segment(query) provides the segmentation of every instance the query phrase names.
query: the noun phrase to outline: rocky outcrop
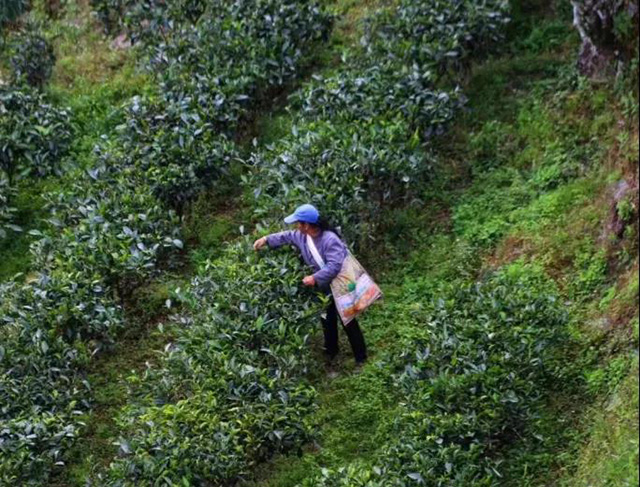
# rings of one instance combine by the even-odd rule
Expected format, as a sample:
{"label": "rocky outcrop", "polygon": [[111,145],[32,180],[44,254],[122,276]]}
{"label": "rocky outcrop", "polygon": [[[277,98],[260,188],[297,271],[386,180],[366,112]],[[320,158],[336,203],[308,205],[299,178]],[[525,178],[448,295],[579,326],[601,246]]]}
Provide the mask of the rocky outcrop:
{"label": "rocky outcrop", "polygon": [[581,73],[592,78],[602,78],[619,71],[622,64],[626,63],[632,55],[636,55],[636,51],[638,28],[638,5],[637,0],[572,0],[573,10],[573,22],[580,35],[582,43],[578,61],[578,66]]}

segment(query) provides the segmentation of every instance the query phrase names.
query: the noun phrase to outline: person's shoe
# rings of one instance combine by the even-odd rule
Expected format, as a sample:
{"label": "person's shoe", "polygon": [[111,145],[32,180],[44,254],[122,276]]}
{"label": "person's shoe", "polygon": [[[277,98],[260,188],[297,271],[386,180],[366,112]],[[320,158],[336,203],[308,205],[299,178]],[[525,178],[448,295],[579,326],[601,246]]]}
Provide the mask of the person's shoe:
{"label": "person's shoe", "polygon": [[366,362],[366,358],[365,360],[358,361],[357,360],[355,364],[354,371],[356,373],[360,373],[364,367],[364,366]]}

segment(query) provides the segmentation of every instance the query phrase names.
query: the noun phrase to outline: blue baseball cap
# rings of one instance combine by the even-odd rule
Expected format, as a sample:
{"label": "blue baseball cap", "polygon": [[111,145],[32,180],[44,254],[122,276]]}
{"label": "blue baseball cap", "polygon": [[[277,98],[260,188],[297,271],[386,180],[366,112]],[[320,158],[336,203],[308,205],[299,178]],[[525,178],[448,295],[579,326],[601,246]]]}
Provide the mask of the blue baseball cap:
{"label": "blue baseball cap", "polygon": [[293,214],[287,216],[284,220],[285,223],[290,224],[298,222],[304,222],[313,224],[317,223],[319,217],[319,213],[317,209],[312,205],[308,204],[304,204],[298,207],[297,207]]}

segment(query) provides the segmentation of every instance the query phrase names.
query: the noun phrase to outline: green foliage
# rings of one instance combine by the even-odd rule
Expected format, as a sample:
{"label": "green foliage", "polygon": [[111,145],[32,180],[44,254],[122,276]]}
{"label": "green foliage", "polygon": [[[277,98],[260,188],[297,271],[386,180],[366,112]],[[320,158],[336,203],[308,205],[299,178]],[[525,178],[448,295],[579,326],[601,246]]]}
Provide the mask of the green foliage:
{"label": "green foliage", "polygon": [[122,27],[123,19],[126,9],[135,2],[128,0],[91,0],[90,4],[92,8],[103,25],[105,34],[111,34],[116,33],[118,29]]}
{"label": "green foliage", "polygon": [[[429,136],[433,134],[441,134],[446,123],[450,121],[456,111],[463,103],[464,98],[460,92],[456,90],[450,93],[434,89],[438,77],[420,64],[377,63],[370,58],[358,72],[346,70],[325,79],[317,76],[308,88],[293,96],[294,106],[298,107],[304,117],[314,120],[331,120],[335,122],[348,123],[363,120],[375,120],[396,119],[399,113],[411,127],[419,127]],[[344,62],[355,62],[347,58]]]}
{"label": "green foliage", "polygon": [[28,0],[3,0],[0,4],[0,31],[5,23],[11,22],[18,18],[28,7]]}
{"label": "green foliage", "polygon": [[131,36],[140,43],[162,88],[157,95],[134,99],[128,109],[127,121],[119,127],[124,164],[137,165],[145,173],[157,197],[181,213],[186,203],[211,186],[227,171],[231,161],[238,157],[234,145],[227,139],[235,134],[253,104],[271,89],[282,86],[298,73],[309,47],[325,37],[330,21],[313,3],[263,1],[212,2],[196,25],[184,19],[181,3],[140,5],[131,12]]}
{"label": "green foliage", "polygon": [[527,52],[536,54],[547,51],[556,49],[564,44],[572,33],[566,20],[562,19],[553,19],[537,25],[533,28],[527,37],[516,43],[517,47]]}
{"label": "green foliage", "polygon": [[631,361],[630,357],[624,356],[618,356],[613,358],[604,366],[588,372],[586,376],[586,382],[590,393],[600,396],[609,396],[617,389],[620,384],[627,376],[631,369]]}
{"label": "green foliage", "polygon": [[25,179],[10,187],[6,183],[0,183],[0,187],[4,186],[0,193],[9,195],[9,206],[15,210],[11,212],[11,223],[20,227],[21,231],[7,230],[7,238],[2,239],[2,245],[0,245],[0,281],[4,282],[21,273],[27,274],[31,261],[31,255],[29,251],[30,244],[39,237],[37,229],[42,227],[42,223],[47,214],[44,208],[44,193],[58,187],[56,178],[47,179]]}
{"label": "green foliage", "polygon": [[394,121],[369,125],[369,131],[364,123],[352,127],[334,126],[330,123],[312,123],[307,126],[297,128],[298,137],[286,138],[259,154],[254,155],[250,161],[254,169],[250,177],[245,179],[245,185],[252,189],[257,205],[256,214],[262,217],[280,211],[284,204],[291,206],[310,200],[342,224],[347,235],[354,240],[358,233],[377,220],[383,210],[402,201],[408,201],[411,195],[407,188],[423,179],[429,168],[420,150],[403,123]]}
{"label": "green foliage", "polygon": [[[161,2],[142,15],[138,40],[150,55],[158,83],[157,89],[135,98],[115,116],[124,119],[112,136],[106,135],[94,151],[94,158],[68,173],[69,183],[48,195],[47,228],[31,232],[40,239],[32,245],[34,277],[25,285],[8,285],[2,289],[2,329],[12,353],[0,356],[1,404],[9,404],[0,417],[2,458],[0,465],[2,484],[46,485],[52,470],[63,461],[81,426],[79,416],[90,407],[91,394],[87,382],[80,382],[87,357],[107,347],[121,333],[124,320],[122,305],[131,292],[185,247],[179,233],[179,218],[174,211],[219,177],[237,153],[231,140],[262,89],[281,85],[298,74],[305,52],[325,34],[329,22],[316,5],[305,2],[246,2],[212,4],[210,15],[196,26],[181,21],[181,12]],[[196,447],[187,447],[184,467],[201,476],[212,470],[236,477],[273,445],[281,449],[299,443],[305,436],[304,414],[312,405],[312,391],[291,374],[297,363],[294,356],[284,354],[286,374],[273,376],[270,359],[258,350],[249,350],[245,358],[268,364],[258,371],[273,408],[270,425],[262,418],[260,401],[255,403],[254,375],[240,361],[240,356],[226,363],[230,387],[239,376],[238,397],[246,396],[247,434],[238,434],[226,407],[216,412],[227,416],[212,422],[210,432],[231,433],[238,448],[234,457],[223,457],[209,470],[198,471],[202,462]],[[2,162],[11,179],[23,172],[48,174],[59,169],[54,164],[68,148],[68,136],[57,134],[67,113],[43,103],[43,95],[12,90],[2,91],[2,113],[16,113],[2,127]],[[220,390],[213,387],[189,416],[174,416],[189,423],[213,411]],[[302,324],[300,311],[291,313],[292,329]],[[144,466],[145,475],[154,476],[163,466]],[[285,324],[271,332],[284,341]],[[224,451],[229,444],[221,435],[216,446]],[[192,338],[200,346],[210,338],[202,335]],[[173,424],[157,435],[171,437]],[[215,381],[203,384],[203,390],[221,384]],[[173,418],[169,408],[157,417]],[[292,341],[300,348],[305,336]],[[153,23],[159,19],[168,21],[160,27]],[[268,432],[269,443],[259,443]],[[226,356],[216,358],[222,366]]]}
{"label": "green foliage", "polygon": [[247,162],[255,169],[244,181],[247,192],[252,192],[257,199],[256,216],[263,217],[306,200],[314,202],[342,228],[348,239],[362,245],[370,235],[375,235],[382,212],[416,198],[416,188],[429,177],[431,153],[424,146],[425,140],[441,134],[465,99],[458,89],[447,91],[438,88],[446,73],[460,67],[470,53],[485,50],[500,36],[501,28],[506,22],[506,3],[443,2],[403,2],[372,17],[362,41],[363,50],[343,57],[342,69],[328,77],[315,76],[310,84],[292,97],[300,113],[289,136],[251,156]]}
{"label": "green foliage", "polygon": [[577,274],[572,283],[572,292],[578,297],[587,298],[606,281],[607,263],[606,251],[603,249],[599,249],[587,240],[584,242],[583,249],[577,253],[575,263]]}
{"label": "green foliage", "polygon": [[397,359],[404,369],[396,378],[406,408],[396,422],[393,437],[399,439],[385,448],[370,466],[326,471],[316,478],[303,482],[303,486],[413,486],[431,482],[444,485],[453,482],[477,486],[497,485],[500,477],[499,445],[518,433],[522,425],[535,418],[542,403],[544,387],[554,376],[554,370],[560,363],[553,351],[554,345],[564,338],[563,326],[566,318],[553,287],[537,268],[516,264],[479,283],[466,287],[451,288],[420,316],[428,330],[423,339],[412,343]]}
{"label": "green foliage", "polygon": [[533,190],[527,183],[521,171],[508,167],[484,174],[477,179],[476,186],[467,192],[456,207],[453,217],[454,227],[457,233],[477,245],[484,246],[494,245],[516,221],[514,212],[531,201],[535,194]]}
{"label": "green foliage", "polygon": [[51,227],[50,235],[40,240],[34,248],[35,265],[39,268],[68,269],[86,276],[99,278],[123,296],[142,279],[153,271],[156,263],[164,254],[172,249],[184,247],[178,236],[178,220],[173,212],[166,210],[136,176],[135,171],[102,165],[88,171],[89,181],[83,180],[66,188],[55,195],[50,195]]}
{"label": "green foliage", "polygon": [[12,222],[14,222],[17,209],[11,205],[16,195],[15,189],[9,186],[7,179],[0,179],[0,241],[1,241],[14,232],[21,232],[22,228]]}
{"label": "green foliage", "polygon": [[31,86],[41,90],[51,77],[54,64],[56,60],[52,46],[35,27],[30,26],[13,38],[11,44],[11,58],[10,60],[15,83],[25,82]]}
{"label": "green foliage", "polygon": [[61,161],[68,151],[73,136],[70,111],[53,106],[44,95],[27,88],[19,89],[8,87],[0,87],[0,152],[0,167],[12,185],[16,179],[30,175],[45,176],[62,172]]}
{"label": "green foliage", "polygon": [[491,120],[486,123],[476,132],[470,134],[469,141],[469,145],[471,152],[472,170],[474,173],[485,172],[502,166],[511,160],[514,155],[519,149],[518,138],[512,125],[495,120]]}
{"label": "green foliage", "polygon": [[316,308],[309,295],[300,290],[299,281],[302,275],[299,262],[292,254],[255,255],[248,237],[228,247],[218,259],[204,263],[190,290],[182,295],[183,302],[192,308],[191,316],[179,318],[185,327],[177,340],[166,348],[160,367],[132,380],[140,381],[146,397],[140,405],[129,407],[121,428],[129,434],[120,443],[122,457],[110,468],[105,485],[137,485],[157,482],[161,485],[178,485],[182,482],[199,483],[209,480],[221,485],[231,482],[246,474],[252,465],[276,452],[298,446],[307,439],[310,432],[305,418],[313,408],[314,391],[305,381],[309,365],[305,351]]}
{"label": "green foliage", "polygon": [[121,164],[135,166],[142,171],[150,184],[154,195],[168,206],[174,207],[181,215],[186,204],[211,186],[225,174],[232,160],[237,157],[235,147],[226,137],[215,132],[212,123],[204,121],[196,112],[189,114],[183,111],[185,107],[177,106],[155,107],[151,108],[144,106],[139,98],[135,97],[129,111],[126,124],[115,127],[122,132],[119,139],[124,155]]}
{"label": "green foliage", "polygon": [[631,198],[626,198],[619,201],[616,205],[616,210],[621,220],[625,222],[633,222],[634,217],[637,213],[637,209],[635,201]]}
{"label": "green foliage", "polygon": [[605,405],[597,408],[591,414],[587,440],[580,450],[575,471],[562,485],[577,487],[585,485],[598,485],[610,487],[631,487],[638,484],[638,406],[638,364],[636,356],[629,372],[614,391]]}
{"label": "green foliage", "polygon": [[87,349],[73,339],[83,327],[98,334],[119,324],[117,308],[105,300],[104,291],[97,283],[79,283],[76,276],[42,275],[26,284],[7,284],[0,287],[0,312],[3,318],[0,324],[0,374],[2,378],[0,389],[0,452],[0,480],[4,483],[18,483],[22,485],[43,485],[55,463],[63,461],[63,452],[74,440],[82,426],[80,416],[88,407],[87,399],[89,388],[80,371],[88,359]]}

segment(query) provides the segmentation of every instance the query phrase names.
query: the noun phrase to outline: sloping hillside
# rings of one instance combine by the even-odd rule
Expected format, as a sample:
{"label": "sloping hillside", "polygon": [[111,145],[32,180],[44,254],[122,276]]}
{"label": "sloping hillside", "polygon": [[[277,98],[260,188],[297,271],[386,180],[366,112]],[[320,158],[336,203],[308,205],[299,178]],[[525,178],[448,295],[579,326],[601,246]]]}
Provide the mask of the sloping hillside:
{"label": "sloping hillside", "polygon": [[[0,304],[0,485],[217,486],[258,487],[553,486],[638,486],[638,173],[637,14],[628,1],[611,22],[614,35],[597,37],[587,24],[590,2],[578,12],[562,2],[381,1],[327,0],[323,2],[252,0],[234,2],[181,0],[169,5],[162,2],[35,2],[29,14],[5,24],[2,72],[2,162]],[[297,204],[311,201],[343,228],[346,239],[383,288],[386,297],[361,319],[371,356],[362,370],[355,369],[344,335],[338,364],[326,365],[321,353],[320,298],[300,285],[304,270],[292,250],[256,254],[253,239],[282,228],[281,217]],[[16,61],[44,55],[50,42],[55,56],[47,82],[35,88],[16,76]],[[587,27],[573,28],[579,12]]]}

